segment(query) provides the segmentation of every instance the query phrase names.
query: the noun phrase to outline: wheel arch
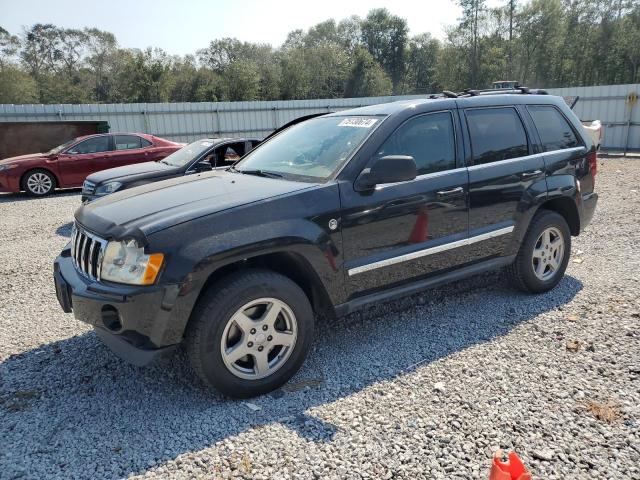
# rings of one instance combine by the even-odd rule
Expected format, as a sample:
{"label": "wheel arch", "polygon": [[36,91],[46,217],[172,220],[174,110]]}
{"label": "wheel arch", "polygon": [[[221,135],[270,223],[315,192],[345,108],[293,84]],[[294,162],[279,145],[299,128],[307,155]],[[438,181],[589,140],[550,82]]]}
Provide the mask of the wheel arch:
{"label": "wheel arch", "polygon": [[278,273],[288,278],[298,285],[306,294],[313,308],[315,314],[322,317],[335,318],[335,310],[329,295],[313,267],[306,258],[299,253],[284,251],[261,254],[229,263],[218,268],[210,273],[200,291],[196,301],[196,305],[207,290],[215,284],[222,281],[228,275],[244,269],[260,268]]}
{"label": "wheel arch", "polygon": [[541,204],[538,210],[542,209],[556,212],[562,216],[566,221],[569,227],[572,236],[577,236],[580,232],[580,218],[577,206],[573,198],[568,197],[558,197],[547,200]]}

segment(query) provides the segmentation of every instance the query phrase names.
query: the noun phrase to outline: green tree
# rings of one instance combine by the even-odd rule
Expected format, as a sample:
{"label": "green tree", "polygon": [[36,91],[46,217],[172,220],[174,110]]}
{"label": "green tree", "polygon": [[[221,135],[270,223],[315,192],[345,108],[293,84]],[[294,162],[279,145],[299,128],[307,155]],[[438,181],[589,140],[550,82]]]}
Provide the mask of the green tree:
{"label": "green tree", "polygon": [[352,69],[346,85],[345,93],[345,97],[356,97],[379,96],[390,95],[392,92],[392,83],[390,78],[367,50],[363,48],[357,48],[354,52],[354,60]]}
{"label": "green tree", "polygon": [[405,73],[406,63],[405,52],[408,39],[408,28],[406,20],[391,14],[385,9],[372,9],[361,24],[362,41],[376,62],[380,64],[392,80],[394,93],[402,93],[401,86]]}
{"label": "green tree", "polygon": [[429,34],[425,33],[414,37],[410,40],[407,53],[407,70],[405,90],[414,93],[432,93],[436,91],[438,83],[436,78],[437,74],[438,58],[440,47],[440,42]]}
{"label": "green tree", "polygon": [[8,65],[4,65],[0,70],[0,104],[15,104],[34,103],[39,101],[37,86],[36,83],[31,76],[27,73],[14,66]]}
{"label": "green tree", "polygon": [[227,66],[223,75],[223,81],[227,99],[233,101],[257,100],[260,90],[260,78],[258,66],[253,62],[249,60],[234,60]]}
{"label": "green tree", "polygon": [[11,35],[8,31],[1,27],[0,28],[0,68],[13,62],[13,60],[17,53],[20,47],[20,41],[18,37],[14,35]]}
{"label": "green tree", "polygon": [[469,72],[470,88],[476,88],[480,85],[478,83],[479,65],[479,42],[481,31],[482,15],[485,9],[485,0],[459,0],[459,4],[463,11],[459,27],[460,31],[464,33],[467,41],[469,54]]}

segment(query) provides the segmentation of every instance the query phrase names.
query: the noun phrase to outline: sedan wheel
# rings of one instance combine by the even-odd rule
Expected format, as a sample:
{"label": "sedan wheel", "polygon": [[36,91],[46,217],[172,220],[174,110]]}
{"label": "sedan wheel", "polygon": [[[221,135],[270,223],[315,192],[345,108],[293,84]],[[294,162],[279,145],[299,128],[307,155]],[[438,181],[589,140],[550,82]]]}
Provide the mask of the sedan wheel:
{"label": "sedan wheel", "polygon": [[51,174],[43,171],[34,171],[26,177],[24,185],[25,190],[30,194],[36,196],[43,196],[49,194],[54,188],[55,182]]}

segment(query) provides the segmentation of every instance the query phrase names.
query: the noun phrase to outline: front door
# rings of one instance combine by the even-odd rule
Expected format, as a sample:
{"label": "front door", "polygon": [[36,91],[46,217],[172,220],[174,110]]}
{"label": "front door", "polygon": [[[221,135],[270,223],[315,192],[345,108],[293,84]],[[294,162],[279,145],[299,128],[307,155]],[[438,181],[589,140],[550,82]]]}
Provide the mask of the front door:
{"label": "front door", "polygon": [[468,234],[467,171],[458,162],[454,112],[443,111],[416,116],[403,123],[382,145],[372,160],[389,155],[411,155],[418,166],[418,177],[412,181],[377,186],[375,190],[368,192],[356,192],[351,183],[341,183],[342,210],[341,219],[349,295],[355,296],[429,275],[457,265],[462,261],[456,254],[456,242],[463,241]]}
{"label": "front door", "polygon": [[61,178],[61,186],[65,187],[80,186],[88,175],[96,171],[104,169],[99,167],[104,165],[111,149],[111,139],[109,135],[103,135],[87,139],[71,147],[58,157],[58,167]]}

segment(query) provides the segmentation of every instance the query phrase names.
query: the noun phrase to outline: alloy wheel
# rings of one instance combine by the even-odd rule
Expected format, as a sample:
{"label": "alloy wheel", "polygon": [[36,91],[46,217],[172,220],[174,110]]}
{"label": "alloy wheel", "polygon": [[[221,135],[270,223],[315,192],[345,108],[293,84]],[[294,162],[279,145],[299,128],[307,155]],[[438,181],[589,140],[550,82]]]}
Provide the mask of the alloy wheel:
{"label": "alloy wheel", "polygon": [[39,195],[43,195],[49,192],[53,187],[53,183],[51,179],[47,174],[40,172],[35,172],[28,177],[27,182],[27,186],[30,192]]}
{"label": "alloy wheel", "polygon": [[296,318],[291,309],[286,303],[274,298],[259,298],[244,305],[235,312],[226,324],[221,340],[221,353],[224,364],[231,373],[240,378],[254,380],[260,379],[270,376],[285,364],[293,351],[297,338],[298,328]]}
{"label": "alloy wheel", "polygon": [[537,278],[543,281],[547,281],[553,277],[561,267],[565,252],[565,242],[562,234],[558,228],[554,227],[549,227],[542,231],[535,244],[532,255],[532,264],[534,272]]}

